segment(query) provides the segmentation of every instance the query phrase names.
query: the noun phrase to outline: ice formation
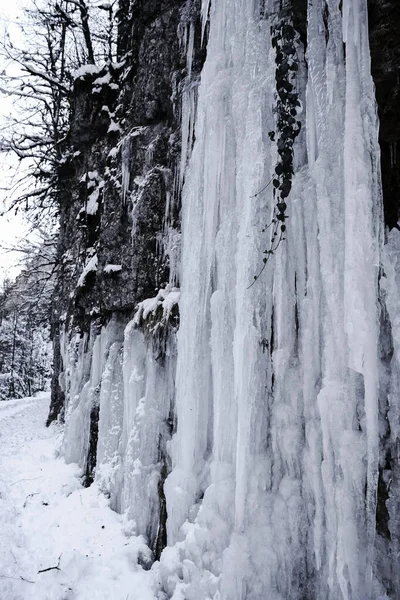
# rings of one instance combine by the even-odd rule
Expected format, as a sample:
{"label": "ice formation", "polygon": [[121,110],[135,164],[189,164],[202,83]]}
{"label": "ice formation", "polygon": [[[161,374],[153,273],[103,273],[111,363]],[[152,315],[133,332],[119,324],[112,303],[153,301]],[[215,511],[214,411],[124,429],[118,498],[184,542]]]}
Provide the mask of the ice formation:
{"label": "ice formation", "polygon": [[[262,600],[394,598],[400,584],[396,566],[399,549],[398,512],[394,495],[400,483],[397,473],[388,502],[389,536],[377,524],[377,495],[384,442],[398,448],[399,424],[398,392],[400,339],[398,310],[399,284],[396,232],[384,254],[376,109],[370,67],[366,0],[315,0],[308,2],[307,49],[298,41],[297,91],[301,101],[303,130],[295,144],[295,173],[289,198],[286,236],[255,285],[249,287],[262,262],[274,200],[271,180],[277,160],[276,144],[267,133],[275,128],[275,58],[270,29],[278,3],[267,1],[261,18],[258,3],[240,0],[203,1],[203,21],[210,20],[206,59],[198,88],[188,80],[183,96],[182,155],[183,208],[180,300],[178,290],[162,290],[157,297],[143,302],[126,330],[115,316],[107,326],[80,339],[66,338],[64,346],[65,388],[68,397],[64,454],[84,468],[89,444],[90,411],[100,406],[96,477],[117,511],[127,511],[137,533],[146,536],[156,557],[161,535],[166,535],[167,547],[154,567],[167,598],[194,600]],[[179,298],[179,332],[169,316]],[[192,66],[193,30],[187,43],[189,79]],[[130,183],[124,162],[124,191]]]}

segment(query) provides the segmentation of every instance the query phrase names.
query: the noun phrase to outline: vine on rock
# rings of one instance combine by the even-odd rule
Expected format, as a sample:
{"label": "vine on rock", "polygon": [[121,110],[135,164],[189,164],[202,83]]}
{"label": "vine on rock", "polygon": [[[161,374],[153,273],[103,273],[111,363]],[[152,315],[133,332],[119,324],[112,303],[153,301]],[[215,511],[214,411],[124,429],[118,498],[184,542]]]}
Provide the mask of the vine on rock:
{"label": "vine on rock", "polygon": [[260,270],[249,287],[253,286],[264,270],[268,261],[285,237],[287,214],[287,207],[286,200],[292,188],[294,147],[294,143],[301,130],[301,122],[296,119],[298,113],[301,106],[295,84],[298,63],[296,44],[299,40],[299,36],[294,27],[290,8],[284,7],[279,11],[276,23],[271,26],[272,45],[275,51],[275,71],[276,89],[275,96],[276,104],[274,110],[276,117],[276,130],[268,133],[271,141],[276,141],[278,157],[273,176],[266,186],[252,197],[259,196],[272,182],[273,188],[274,210],[271,222],[265,226],[262,233],[270,229],[270,246],[264,252],[263,264]]}

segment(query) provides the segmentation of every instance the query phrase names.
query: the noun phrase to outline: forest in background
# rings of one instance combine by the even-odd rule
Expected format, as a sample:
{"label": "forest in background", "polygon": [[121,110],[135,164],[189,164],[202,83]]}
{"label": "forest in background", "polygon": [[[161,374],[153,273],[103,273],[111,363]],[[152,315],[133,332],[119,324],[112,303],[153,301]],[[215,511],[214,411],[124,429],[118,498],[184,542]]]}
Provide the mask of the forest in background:
{"label": "forest in background", "polygon": [[26,397],[49,388],[52,363],[52,350],[50,338],[50,306],[54,280],[53,268],[55,264],[51,248],[44,243],[40,248],[30,249],[33,254],[26,259],[21,272],[15,280],[4,279],[0,293],[0,400]]}

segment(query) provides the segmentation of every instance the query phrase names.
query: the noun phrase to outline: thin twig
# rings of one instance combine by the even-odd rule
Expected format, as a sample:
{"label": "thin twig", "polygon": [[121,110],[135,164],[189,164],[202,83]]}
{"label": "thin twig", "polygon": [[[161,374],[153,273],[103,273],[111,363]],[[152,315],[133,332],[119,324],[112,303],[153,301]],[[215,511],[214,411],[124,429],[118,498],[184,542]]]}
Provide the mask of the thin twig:
{"label": "thin twig", "polygon": [[10,487],[20,482],[25,481],[31,481],[36,480],[43,477],[44,476],[40,476],[35,478],[21,479],[19,480],[10,484]]}
{"label": "thin twig", "polygon": [[272,177],[268,183],[260,190],[254,195],[252,196],[250,196],[250,198],[254,198],[261,194],[271,183],[273,181],[274,177]]}
{"label": "thin twig", "polygon": [[273,243],[271,244],[271,248],[268,253],[265,262],[263,262],[263,266],[262,267],[256,276],[254,276],[254,280],[253,281],[246,289],[250,289],[256,282],[259,278],[261,274],[262,274],[268,263],[269,259],[272,255],[277,249],[283,238],[281,233],[278,241],[276,244],[275,248],[273,247]]}
{"label": "thin twig", "polygon": [[0,575],[0,578],[6,578],[16,580],[22,580],[29,583],[33,584],[36,582],[27,579],[21,576],[16,577],[5,575]]}
{"label": "thin twig", "polygon": [[254,276],[254,280],[253,281],[246,289],[250,289],[256,282],[265,269],[268,262],[269,258],[271,255],[272,254],[268,254],[267,259],[263,264],[262,268],[260,270],[256,276]]}
{"label": "thin twig", "polygon": [[30,493],[32,494],[28,494],[23,505],[23,507],[24,509],[27,505],[28,500],[31,496],[32,497],[36,495],[39,495],[39,493]]}
{"label": "thin twig", "polygon": [[60,562],[62,554],[60,554],[57,565],[44,569],[38,571],[38,574],[46,572],[53,570],[57,570],[61,571],[61,569],[59,567]]}

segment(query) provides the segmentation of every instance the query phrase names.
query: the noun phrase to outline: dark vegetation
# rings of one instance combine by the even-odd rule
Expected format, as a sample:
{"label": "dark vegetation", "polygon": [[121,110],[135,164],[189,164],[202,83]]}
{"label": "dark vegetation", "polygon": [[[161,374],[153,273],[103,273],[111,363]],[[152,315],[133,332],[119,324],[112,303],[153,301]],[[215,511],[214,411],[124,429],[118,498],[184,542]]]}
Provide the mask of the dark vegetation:
{"label": "dark vegetation", "polygon": [[266,189],[272,183],[273,188],[274,208],[271,221],[265,225],[263,232],[269,232],[269,246],[264,252],[263,265],[250,286],[254,284],[264,270],[269,260],[285,237],[287,216],[287,199],[291,190],[294,171],[294,143],[301,130],[301,121],[297,119],[298,110],[301,105],[296,86],[296,76],[299,66],[298,52],[300,37],[300,32],[295,28],[295,24],[302,30],[295,5],[290,5],[281,6],[276,18],[276,22],[271,26],[272,45],[275,51],[275,76],[276,88],[275,99],[276,130],[268,133],[272,142],[276,142],[278,158],[271,181],[254,196],[256,197]]}

